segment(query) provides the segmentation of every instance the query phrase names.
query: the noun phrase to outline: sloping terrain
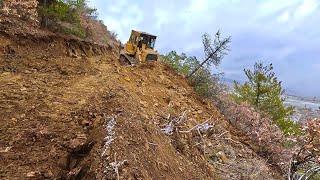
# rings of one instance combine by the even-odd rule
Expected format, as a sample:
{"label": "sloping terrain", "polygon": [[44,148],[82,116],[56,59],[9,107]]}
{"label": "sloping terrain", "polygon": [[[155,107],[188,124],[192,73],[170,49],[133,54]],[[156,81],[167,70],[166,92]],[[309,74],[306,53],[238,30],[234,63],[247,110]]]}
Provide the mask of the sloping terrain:
{"label": "sloping terrain", "polygon": [[12,35],[2,32],[0,39],[0,173],[0,179],[105,179],[271,179],[277,179],[278,175],[271,170],[265,162],[235,136],[230,133],[232,129],[224,118],[212,104],[198,98],[184,78],[176,74],[167,66],[159,62],[132,67],[120,66],[117,60],[119,50],[111,46],[99,46],[95,44],[74,39],[67,39],[57,36]]}

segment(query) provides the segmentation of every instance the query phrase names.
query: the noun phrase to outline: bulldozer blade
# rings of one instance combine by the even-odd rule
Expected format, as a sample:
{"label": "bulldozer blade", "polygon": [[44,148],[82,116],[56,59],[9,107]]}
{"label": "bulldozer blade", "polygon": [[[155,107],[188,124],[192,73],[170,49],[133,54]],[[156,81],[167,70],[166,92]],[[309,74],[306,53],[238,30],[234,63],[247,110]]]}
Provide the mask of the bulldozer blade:
{"label": "bulldozer blade", "polygon": [[122,65],[136,65],[138,62],[136,59],[124,53],[120,53],[120,58],[119,60]]}

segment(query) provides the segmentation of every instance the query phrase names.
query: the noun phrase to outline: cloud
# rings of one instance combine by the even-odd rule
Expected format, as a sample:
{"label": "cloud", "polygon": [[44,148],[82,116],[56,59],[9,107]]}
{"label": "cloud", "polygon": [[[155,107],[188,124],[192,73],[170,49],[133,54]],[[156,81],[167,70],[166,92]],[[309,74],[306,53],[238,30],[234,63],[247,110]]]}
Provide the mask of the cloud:
{"label": "cloud", "polygon": [[283,12],[280,16],[279,15],[277,19],[280,23],[284,23],[289,21],[291,15],[290,15],[289,11],[287,11]]}
{"label": "cloud", "polygon": [[195,14],[199,14],[203,13],[208,10],[209,4],[209,0],[191,0],[191,1],[187,9],[188,13]]}
{"label": "cloud", "polygon": [[[231,35],[232,37],[231,52],[225,58],[220,68],[231,78],[244,79],[243,68],[250,68],[257,61],[272,62],[279,77],[284,83],[286,87],[301,93],[312,93],[320,96],[320,86],[314,87],[315,82],[320,83],[320,75],[318,59],[320,48],[320,24],[318,24],[320,17],[320,1],[316,0],[270,0],[266,1],[248,0],[231,0],[227,1],[223,0],[192,0],[180,1],[164,0],[160,1],[152,0],[139,0],[135,1],[123,0],[91,0],[91,4],[95,6],[98,10],[100,15],[109,29],[116,32],[119,36],[120,40],[124,42],[128,39],[131,29],[136,29],[146,31],[158,35],[156,47],[161,53],[165,53],[171,50],[175,50],[179,52],[185,52],[192,56],[196,56],[201,60],[203,53],[201,35],[206,32],[213,35],[219,28],[224,36]],[[308,92],[300,88],[303,83],[303,88],[314,89]]]}
{"label": "cloud", "polygon": [[131,31],[127,29],[134,29],[138,28],[140,23],[144,20],[145,16],[144,12],[140,5],[138,4],[132,3],[131,1],[127,0],[111,0],[106,3],[104,1],[98,0],[93,0],[89,2],[91,3],[90,4],[97,8],[101,18],[107,26],[109,30],[113,31],[117,33],[120,40],[125,41],[126,41],[128,35]]}
{"label": "cloud", "polygon": [[319,2],[316,0],[304,0],[301,4],[297,9],[295,15],[298,18],[303,18],[307,16],[312,14],[318,7],[319,6]]}
{"label": "cloud", "polygon": [[157,29],[161,28],[161,26],[164,26],[170,22],[170,13],[169,13],[166,11],[158,8],[156,9],[155,10],[155,16],[156,20],[155,24]]}

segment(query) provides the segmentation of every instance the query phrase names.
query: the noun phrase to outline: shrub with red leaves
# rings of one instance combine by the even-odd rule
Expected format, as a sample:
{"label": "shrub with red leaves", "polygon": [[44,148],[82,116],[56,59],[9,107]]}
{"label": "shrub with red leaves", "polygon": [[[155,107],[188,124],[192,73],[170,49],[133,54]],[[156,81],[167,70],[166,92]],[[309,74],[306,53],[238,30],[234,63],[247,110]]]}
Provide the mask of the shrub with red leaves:
{"label": "shrub with red leaves", "polygon": [[218,101],[217,106],[232,126],[232,127],[236,129],[236,134],[241,136],[243,143],[247,144],[251,148],[258,154],[262,157],[266,159],[272,166],[276,170],[283,175],[286,174],[287,170],[289,166],[289,161],[292,155],[292,152],[284,147],[286,140],[282,132],[277,125],[275,125],[271,119],[262,116],[256,111],[250,105],[245,103],[239,104],[235,103],[231,98],[229,98],[228,94],[225,94],[220,97]]}
{"label": "shrub with red leaves", "polygon": [[320,119],[315,119],[307,122],[306,131],[306,136],[304,142],[305,142],[304,147],[307,151],[315,157],[317,162],[320,163]]}
{"label": "shrub with red leaves", "polygon": [[[320,119],[316,119],[312,120],[308,120],[304,128],[304,135],[298,138],[298,141],[294,155],[292,157],[291,163],[288,175],[289,175],[289,179],[295,179],[295,177],[308,179],[310,177],[315,176],[317,172],[320,172]],[[318,178],[320,178],[320,177],[318,173]]]}

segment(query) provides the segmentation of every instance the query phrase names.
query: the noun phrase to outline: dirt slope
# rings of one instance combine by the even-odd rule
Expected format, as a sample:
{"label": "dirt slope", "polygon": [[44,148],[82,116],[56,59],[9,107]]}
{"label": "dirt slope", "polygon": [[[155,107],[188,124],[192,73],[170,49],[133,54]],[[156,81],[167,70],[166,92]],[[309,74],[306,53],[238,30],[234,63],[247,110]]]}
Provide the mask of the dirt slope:
{"label": "dirt slope", "polygon": [[2,32],[0,39],[0,173],[0,179],[53,179],[57,178],[68,179],[151,179],[273,179],[277,176],[269,168],[265,162],[229,132],[230,128],[224,119],[212,104],[201,100],[196,96],[183,77],[176,74],[168,67],[159,62],[131,67],[120,66],[117,61],[117,49],[110,47],[101,47],[90,43],[56,37],[11,36]]}

